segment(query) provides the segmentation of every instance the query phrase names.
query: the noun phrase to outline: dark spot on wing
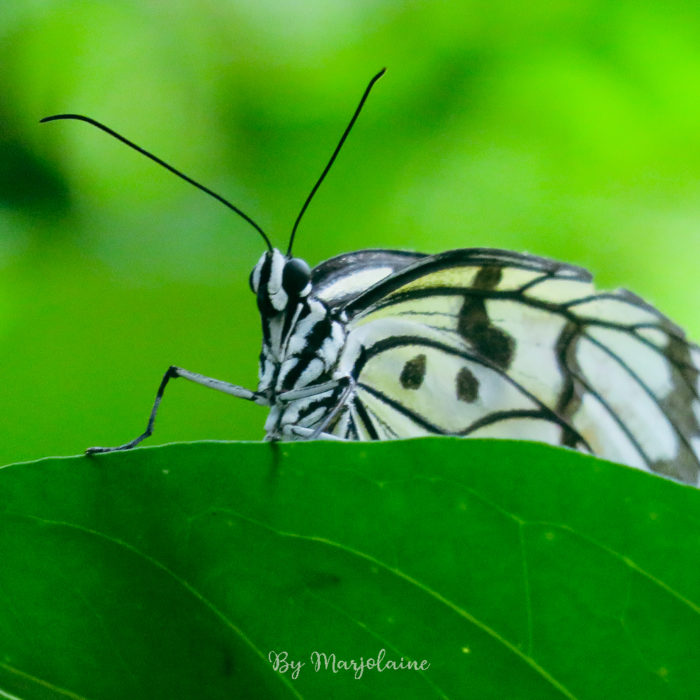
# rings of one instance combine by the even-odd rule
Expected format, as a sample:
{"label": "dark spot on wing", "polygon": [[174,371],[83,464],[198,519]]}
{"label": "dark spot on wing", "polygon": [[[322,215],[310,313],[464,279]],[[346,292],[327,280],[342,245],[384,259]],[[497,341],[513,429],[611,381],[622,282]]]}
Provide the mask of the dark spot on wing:
{"label": "dark spot on wing", "polygon": [[651,471],[677,479],[683,482],[695,485],[698,480],[698,463],[693,453],[684,445],[682,445],[678,455],[673,459],[659,459],[648,464]]}
{"label": "dark spot on wing", "polygon": [[672,389],[666,396],[656,397],[661,409],[676,431],[683,437],[676,457],[672,460],[657,460],[649,465],[651,470],[691,484],[697,484],[700,471],[699,459],[692,449],[692,440],[700,435],[700,424],[692,407],[693,402],[697,400],[697,383],[699,372],[693,360],[690,347],[683,337],[675,334],[683,332],[668,323],[660,327],[668,334],[668,341],[662,352],[671,365]]}
{"label": "dark spot on wing", "polygon": [[458,332],[484,357],[503,369],[507,369],[512,362],[515,346],[513,338],[507,333],[492,324],[486,312],[484,300],[480,298],[466,297],[458,319]]}
{"label": "dark spot on wing", "polygon": [[473,285],[476,289],[489,290],[493,289],[500,283],[502,276],[502,268],[497,266],[486,266],[481,268],[475,277]]}
{"label": "dark spot on wing", "polygon": [[666,357],[674,367],[676,367],[690,387],[696,387],[699,372],[693,362],[688,343],[681,339],[669,333],[667,344],[663,351]]}
{"label": "dark spot on wing", "polygon": [[426,354],[420,354],[405,363],[400,376],[400,381],[403,388],[416,390],[420,387],[424,379],[426,368]]}
{"label": "dark spot on wing", "polygon": [[587,446],[581,435],[573,428],[567,425],[563,425],[562,428],[561,445],[564,446],[580,450],[582,449],[586,450]]}
{"label": "dark spot on wing", "polygon": [[[573,417],[581,407],[583,399],[583,392],[580,382],[575,379],[575,374],[581,373],[576,356],[577,345],[581,336],[581,327],[572,321],[568,321],[564,326],[557,340],[555,354],[563,380],[563,385],[555,409],[556,414],[562,418],[570,426],[573,421]],[[572,428],[563,430],[561,445],[577,448],[580,442],[580,436]]]}
{"label": "dark spot on wing", "polygon": [[467,367],[463,367],[459,371],[456,377],[456,393],[458,400],[470,403],[474,402],[478,396],[478,392],[479,384],[478,380],[474,375]]}

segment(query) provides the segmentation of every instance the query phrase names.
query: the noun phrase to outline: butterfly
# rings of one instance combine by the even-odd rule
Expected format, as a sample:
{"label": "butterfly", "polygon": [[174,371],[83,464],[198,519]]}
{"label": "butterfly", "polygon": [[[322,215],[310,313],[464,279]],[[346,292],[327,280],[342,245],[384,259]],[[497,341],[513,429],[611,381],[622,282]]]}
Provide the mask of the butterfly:
{"label": "butterfly", "polygon": [[363,250],[333,257],[312,269],[291,251],[300,219],[337,156],[381,71],[372,78],[337,146],[295,222],[286,253],[273,247],[265,232],[239,208],[99,122],[80,115],[57,115],[41,120],[78,119],[93,124],[224,203],[259,231],[267,247],[249,277],[263,325],[258,389],[248,389],[172,366],[162,379],[145,433],[120,446],[89,448],[88,454],[130,449],[150,435],[167,383],[178,377],[269,407],[265,428],[267,440],[339,439],[344,440],[385,440],[430,435],[527,439],[568,447],[697,485],[700,472],[700,348],[688,341],[680,327],[629,291],[596,292],[590,274],[582,268],[532,255],[488,248],[457,249],[433,255],[393,250]]}

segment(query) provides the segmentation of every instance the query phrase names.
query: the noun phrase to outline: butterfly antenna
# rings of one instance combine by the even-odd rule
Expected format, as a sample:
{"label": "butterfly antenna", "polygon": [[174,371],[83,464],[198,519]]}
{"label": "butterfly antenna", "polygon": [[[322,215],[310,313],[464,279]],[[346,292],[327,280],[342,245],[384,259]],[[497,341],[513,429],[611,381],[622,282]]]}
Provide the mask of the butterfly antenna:
{"label": "butterfly antenna", "polygon": [[67,119],[83,121],[94,126],[110,135],[163,167],[182,179],[213,197],[233,211],[255,228],[262,237],[271,252],[272,246],[270,240],[261,227],[240,209],[207,187],[199,183],[151,153],[142,148],[103,124],[91,118],[76,114],[60,114],[42,118],[40,124],[56,120]]}
{"label": "butterfly antenna", "polygon": [[386,68],[382,68],[370,81],[348,125],[342,135],[330,159],[304,203],[300,212],[293,226],[287,251],[287,256],[290,256],[296,232],[300,222],[307,208],[331,167],[356,121],[375,83],[384,75]]}

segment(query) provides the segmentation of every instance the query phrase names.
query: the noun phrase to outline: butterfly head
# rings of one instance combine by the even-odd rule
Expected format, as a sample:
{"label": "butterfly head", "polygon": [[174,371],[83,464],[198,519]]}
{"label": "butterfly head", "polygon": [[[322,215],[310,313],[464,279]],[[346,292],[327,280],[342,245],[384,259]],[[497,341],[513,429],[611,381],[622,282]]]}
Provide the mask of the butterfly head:
{"label": "butterfly head", "polygon": [[270,317],[281,313],[309,295],[312,289],[311,280],[311,271],[308,264],[301,258],[288,257],[277,249],[273,249],[263,254],[253,269],[249,280],[251,289],[257,297],[259,310],[263,316]]}

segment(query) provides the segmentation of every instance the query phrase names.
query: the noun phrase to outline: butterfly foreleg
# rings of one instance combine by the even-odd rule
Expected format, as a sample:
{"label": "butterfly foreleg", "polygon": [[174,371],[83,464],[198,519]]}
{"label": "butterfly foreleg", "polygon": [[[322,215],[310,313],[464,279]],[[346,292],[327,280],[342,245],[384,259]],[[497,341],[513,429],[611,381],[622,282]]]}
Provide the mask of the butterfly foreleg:
{"label": "butterfly foreleg", "polygon": [[[279,402],[288,405],[292,404],[297,401],[303,402],[307,399],[328,395],[328,410],[320,419],[317,425],[301,425],[291,419],[288,423],[283,420],[278,430],[282,437],[294,439],[321,439],[342,440],[343,438],[325,431],[342,410],[347,406],[348,400],[355,388],[355,383],[351,376],[343,376],[326,382],[283,392],[277,398]],[[267,439],[275,439],[273,432]]]}
{"label": "butterfly foreleg", "polygon": [[318,439],[321,440],[342,441],[346,441],[345,438],[330,433],[322,432],[318,433],[316,429],[293,425],[285,426],[285,431],[288,435],[290,437],[298,438],[304,440]]}
{"label": "butterfly foreleg", "polygon": [[158,389],[145,431],[135,439],[125,444],[113,447],[91,447],[86,450],[86,454],[93,454],[131,449],[151,435],[159,407],[167,385],[170,380],[180,377],[209,388],[240,398],[253,401],[266,406],[269,402],[266,396],[258,392],[252,391],[236,385],[186,370],[175,366],[170,366],[164,375]]}
{"label": "butterfly foreleg", "polygon": [[322,394],[336,389],[339,387],[344,387],[347,383],[348,378],[344,378],[331,380],[323,383],[285,391],[279,394],[277,398],[280,402],[289,403],[301,399]]}
{"label": "butterfly foreleg", "polygon": [[308,439],[318,439],[330,435],[324,431],[341,411],[347,407],[347,403],[355,388],[355,380],[350,376],[346,376],[337,380],[339,387],[345,385],[334,407],[315,429],[313,433]]}

